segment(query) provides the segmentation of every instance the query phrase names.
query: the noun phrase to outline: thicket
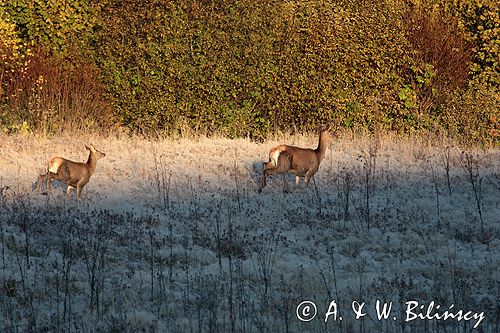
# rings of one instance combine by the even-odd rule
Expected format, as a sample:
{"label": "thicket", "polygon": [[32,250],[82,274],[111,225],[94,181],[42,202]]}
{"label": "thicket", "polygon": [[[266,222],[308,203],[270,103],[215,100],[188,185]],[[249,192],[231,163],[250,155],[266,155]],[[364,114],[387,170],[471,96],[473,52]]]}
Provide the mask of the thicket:
{"label": "thicket", "polygon": [[499,5],[494,0],[363,1],[331,0],[265,1],[243,0],[222,1],[214,0],[155,0],[41,1],[5,0],[0,7],[1,58],[0,125],[11,131],[21,128],[53,131],[63,128],[109,127],[116,123],[134,132],[149,133],[182,131],[187,128],[204,133],[218,132],[231,137],[248,136],[257,139],[276,131],[312,131],[329,124],[339,127],[372,130],[378,128],[407,133],[421,130],[446,134],[468,140],[500,140],[499,61]]}
{"label": "thicket", "polygon": [[92,7],[87,1],[43,0],[0,0],[0,129],[6,132],[24,131],[29,132],[36,130],[47,132],[78,129],[102,129],[112,123],[111,102],[107,95],[106,88],[101,81],[99,69],[92,60],[93,51],[90,47],[99,7]]}

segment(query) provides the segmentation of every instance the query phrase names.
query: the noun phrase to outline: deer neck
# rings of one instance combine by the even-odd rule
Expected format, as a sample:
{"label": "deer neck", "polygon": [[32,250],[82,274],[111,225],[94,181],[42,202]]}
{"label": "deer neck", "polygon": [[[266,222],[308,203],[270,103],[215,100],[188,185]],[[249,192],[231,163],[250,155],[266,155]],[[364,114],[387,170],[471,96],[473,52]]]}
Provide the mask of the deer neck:
{"label": "deer neck", "polygon": [[93,174],[96,168],[97,159],[94,152],[91,151],[88,158],[86,165],[88,166],[90,174],[91,175]]}
{"label": "deer neck", "polygon": [[328,143],[327,140],[327,138],[321,134],[320,133],[318,146],[315,151],[318,157],[319,161],[321,161],[324,159]]}

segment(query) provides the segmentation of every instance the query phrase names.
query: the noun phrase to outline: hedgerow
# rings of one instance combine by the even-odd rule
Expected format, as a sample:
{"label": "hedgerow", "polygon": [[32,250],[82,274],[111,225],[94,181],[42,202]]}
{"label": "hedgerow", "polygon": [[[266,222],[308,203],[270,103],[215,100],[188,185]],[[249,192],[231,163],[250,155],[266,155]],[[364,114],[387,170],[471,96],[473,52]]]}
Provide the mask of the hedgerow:
{"label": "hedgerow", "polygon": [[[181,0],[169,1],[155,0],[41,1],[9,0],[0,7],[0,17],[5,40],[0,55],[13,53],[13,46],[29,66],[18,66],[20,59],[8,58],[1,65],[1,126],[12,129],[25,122],[29,128],[56,131],[71,122],[72,126],[109,128],[113,123],[139,133],[174,133],[187,128],[197,132],[209,134],[216,132],[230,137],[248,136],[257,140],[277,131],[299,132],[316,130],[327,125],[372,131],[376,128],[404,133],[429,131],[482,141],[499,140],[498,62],[499,7],[495,1],[465,0],[436,0],[420,1],[380,0],[375,2],[338,0],[328,1]],[[54,81],[51,92],[41,99],[40,82]],[[74,119],[96,119],[88,124]]]}

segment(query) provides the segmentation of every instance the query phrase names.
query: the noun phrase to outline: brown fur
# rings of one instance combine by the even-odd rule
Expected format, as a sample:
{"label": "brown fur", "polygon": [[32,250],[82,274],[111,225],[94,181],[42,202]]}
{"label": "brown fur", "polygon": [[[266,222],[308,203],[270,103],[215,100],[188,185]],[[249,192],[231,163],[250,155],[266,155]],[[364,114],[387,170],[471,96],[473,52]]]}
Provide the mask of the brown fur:
{"label": "brown fur", "polygon": [[[272,148],[269,153],[269,162],[263,162],[263,174],[262,183],[259,192],[266,186],[266,179],[268,175],[283,174],[289,172],[296,176],[296,186],[299,187],[301,177],[304,177],[304,181],[307,187],[310,180],[318,170],[321,162],[324,157],[330,137],[328,131],[321,131],[319,138],[319,143],[317,149],[302,148],[286,145],[282,145]],[[279,152],[277,160],[275,159],[277,151]]]}
{"label": "brown fur", "polygon": [[49,161],[47,173],[39,176],[37,188],[40,192],[42,185],[42,183],[45,179],[47,192],[51,187],[51,180],[54,179],[62,182],[68,185],[67,192],[68,196],[70,193],[72,188],[77,188],[77,196],[80,200],[82,188],[88,183],[96,168],[97,160],[98,160],[106,155],[102,152],[98,151],[91,143],[89,146],[85,145],[85,148],[90,151],[87,163],[70,161],[61,157],[54,157]]}

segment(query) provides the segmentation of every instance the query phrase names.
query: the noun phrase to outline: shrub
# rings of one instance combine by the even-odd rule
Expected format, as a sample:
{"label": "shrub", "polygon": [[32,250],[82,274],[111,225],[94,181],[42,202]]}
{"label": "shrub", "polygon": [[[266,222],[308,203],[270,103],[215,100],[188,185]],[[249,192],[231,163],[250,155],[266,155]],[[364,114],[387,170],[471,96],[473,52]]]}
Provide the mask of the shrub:
{"label": "shrub", "polygon": [[110,124],[110,109],[103,94],[105,90],[100,82],[98,69],[85,59],[85,39],[91,31],[89,7],[84,2],[48,1],[8,1],[2,8],[0,19],[0,31],[2,39],[0,54],[3,60],[0,65],[1,81],[0,98],[0,124],[5,131],[12,132],[27,128],[45,132],[58,131],[64,129],[80,129],[97,128]]}
{"label": "shrub", "polygon": [[112,114],[104,94],[104,87],[99,81],[99,72],[95,67],[79,59],[77,55],[73,58],[68,56],[61,58],[53,57],[49,52],[37,47],[27,58],[27,65],[24,71],[13,71],[9,76],[9,84],[6,92],[9,97],[9,101],[4,107],[8,108],[16,122],[26,121],[31,128],[42,131],[45,133],[63,130],[74,130],[99,129],[112,124]]}

